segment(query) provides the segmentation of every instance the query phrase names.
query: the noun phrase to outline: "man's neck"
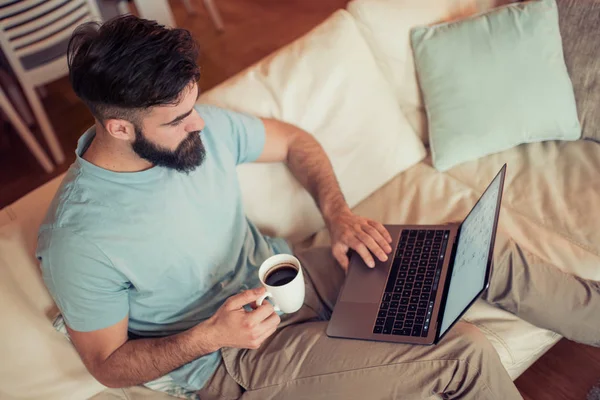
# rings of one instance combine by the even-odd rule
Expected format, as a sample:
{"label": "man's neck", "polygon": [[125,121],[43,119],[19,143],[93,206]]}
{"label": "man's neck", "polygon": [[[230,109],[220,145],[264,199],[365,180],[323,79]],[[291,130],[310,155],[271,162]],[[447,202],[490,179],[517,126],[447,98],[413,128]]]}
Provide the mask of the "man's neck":
{"label": "man's neck", "polygon": [[101,168],[116,172],[137,172],[149,169],[153,167],[151,163],[141,158],[131,149],[131,145],[125,141],[116,139],[112,137],[106,132],[101,124],[96,123],[96,134],[92,141],[81,157],[87,161]]}

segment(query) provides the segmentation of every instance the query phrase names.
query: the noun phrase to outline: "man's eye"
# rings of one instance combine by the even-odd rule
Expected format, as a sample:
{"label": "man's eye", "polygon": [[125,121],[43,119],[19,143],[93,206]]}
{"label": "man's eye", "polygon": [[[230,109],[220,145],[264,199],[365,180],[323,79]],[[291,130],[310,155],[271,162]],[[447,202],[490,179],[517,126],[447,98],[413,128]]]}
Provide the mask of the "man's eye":
{"label": "man's eye", "polygon": [[183,121],[184,120],[181,120],[177,121],[171,124],[171,126],[176,126],[180,125]]}

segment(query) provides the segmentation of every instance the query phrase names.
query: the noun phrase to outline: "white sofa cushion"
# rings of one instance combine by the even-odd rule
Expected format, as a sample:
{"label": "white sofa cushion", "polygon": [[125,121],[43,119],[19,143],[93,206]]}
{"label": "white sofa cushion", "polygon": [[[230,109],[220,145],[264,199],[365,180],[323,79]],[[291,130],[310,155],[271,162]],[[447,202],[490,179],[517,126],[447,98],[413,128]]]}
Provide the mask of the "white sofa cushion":
{"label": "white sofa cushion", "polygon": [[[27,252],[27,247],[21,227],[15,222],[0,228],[0,322],[0,389],[0,397],[10,399],[43,399],[47,400],[78,399],[88,398],[102,391],[104,387],[89,374],[75,350],[65,337],[54,330],[45,313],[53,303],[43,284],[33,256]],[[36,229],[37,225],[26,229]]]}
{"label": "white sofa cushion", "polygon": [[415,70],[413,54],[410,43],[410,31],[413,27],[464,18],[475,13],[484,11],[501,4],[509,3],[511,0],[353,0],[348,6],[348,10],[355,19],[363,36],[369,45],[380,68],[390,83],[396,98],[409,121],[424,143],[428,143],[426,122],[419,110],[423,109],[423,103],[421,98]]}
{"label": "white sofa cushion", "polygon": [[[399,109],[388,82],[384,78],[350,14],[344,10],[340,10],[308,34],[202,96],[199,101],[265,117],[273,117],[299,126],[313,134],[329,155],[343,192],[350,206],[354,206],[397,174],[421,160],[425,155],[424,147]],[[243,193],[246,213],[263,231],[295,241],[313,233],[323,226],[322,218],[312,199],[283,164],[252,164],[239,166],[239,176]]]}

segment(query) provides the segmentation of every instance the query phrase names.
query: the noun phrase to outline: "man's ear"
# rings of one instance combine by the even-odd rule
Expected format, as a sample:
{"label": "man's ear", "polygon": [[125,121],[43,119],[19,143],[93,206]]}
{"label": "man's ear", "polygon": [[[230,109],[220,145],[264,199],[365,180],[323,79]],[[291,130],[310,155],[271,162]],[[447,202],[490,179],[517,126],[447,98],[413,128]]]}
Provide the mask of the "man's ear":
{"label": "man's ear", "polygon": [[130,122],[126,120],[120,119],[109,119],[104,122],[105,129],[113,138],[126,141],[131,142],[135,141],[135,129],[134,125]]}

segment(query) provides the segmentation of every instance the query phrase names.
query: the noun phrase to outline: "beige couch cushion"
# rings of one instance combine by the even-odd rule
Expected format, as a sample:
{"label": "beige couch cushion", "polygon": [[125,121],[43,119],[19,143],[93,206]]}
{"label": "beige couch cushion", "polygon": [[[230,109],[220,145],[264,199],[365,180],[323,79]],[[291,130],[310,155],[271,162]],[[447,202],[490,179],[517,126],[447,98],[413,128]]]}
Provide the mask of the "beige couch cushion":
{"label": "beige couch cushion", "polygon": [[[201,97],[200,102],[210,103],[265,117],[273,117],[298,125],[314,135],[328,153],[346,199],[352,207],[401,171],[415,164],[426,155],[422,144],[398,108],[392,92],[374,60],[353,19],[347,11],[339,10],[322,24],[306,35]],[[323,226],[321,215],[309,194],[301,186],[283,164],[240,165],[239,172],[246,213],[262,230],[294,241],[311,234]]]}
{"label": "beige couch cushion", "polygon": [[8,399],[85,399],[101,391],[105,388],[92,378],[85,368],[75,350],[63,335],[55,331],[45,314],[52,302],[42,283],[34,258],[26,250],[23,233],[18,225],[13,223],[0,228],[0,321],[0,359],[0,397]]}
{"label": "beige couch cushion", "polygon": [[509,0],[353,0],[348,6],[348,10],[354,17],[363,35],[370,47],[382,71],[391,84],[392,88],[401,108],[413,127],[420,136],[424,143],[428,143],[428,138],[426,126],[426,119],[422,118],[423,103],[421,97],[416,75],[412,50],[409,37],[410,30],[416,26],[425,25],[462,18],[491,8],[497,5],[512,2]]}
{"label": "beige couch cushion", "polygon": [[503,200],[502,219],[504,229],[520,244],[533,254],[565,271],[590,279],[600,280],[600,213],[596,212],[600,197],[600,144],[588,141],[565,142],[551,141],[524,145],[456,167],[447,172],[449,177],[479,194],[486,188],[488,179],[503,163],[507,163],[507,178]]}

